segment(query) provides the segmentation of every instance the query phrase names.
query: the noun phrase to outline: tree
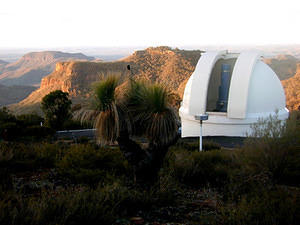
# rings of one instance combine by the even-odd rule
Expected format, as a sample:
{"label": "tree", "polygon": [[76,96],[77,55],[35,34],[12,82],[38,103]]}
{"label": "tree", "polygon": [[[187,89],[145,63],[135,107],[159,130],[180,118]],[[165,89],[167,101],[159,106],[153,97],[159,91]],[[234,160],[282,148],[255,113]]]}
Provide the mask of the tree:
{"label": "tree", "polygon": [[20,127],[18,126],[16,117],[12,114],[9,111],[6,107],[4,107],[0,109],[0,140],[2,139],[7,140],[9,141],[14,139],[18,134],[20,130]]}
{"label": "tree", "polygon": [[72,102],[68,98],[68,94],[67,92],[63,92],[60,90],[56,90],[43,97],[41,105],[45,116],[45,121],[46,125],[54,129],[62,129],[65,122],[69,120],[72,116],[71,111],[71,106]]}
{"label": "tree", "polygon": [[[120,149],[125,157],[134,168],[137,175],[141,174],[145,177],[150,178],[150,174],[154,178],[161,167],[169,146],[173,144],[177,139],[178,119],[174,109],[170,105],[173,96],[163,87],[157,84],[149,84],[142,82],[133,80],[121,84],[120,78],[114,76],[110,76],[95,85],[95,95],[94,108],[89,110],[82,110],[80,113],[82,121],[94,119],[94,127],[96,128],[98,141],[103,144],[118,142]],[[132,138],[136,136],[146,138],[148,144],[148,148],[144,149]],[[144,172],[148,172],[147,176],[145,176]]]}

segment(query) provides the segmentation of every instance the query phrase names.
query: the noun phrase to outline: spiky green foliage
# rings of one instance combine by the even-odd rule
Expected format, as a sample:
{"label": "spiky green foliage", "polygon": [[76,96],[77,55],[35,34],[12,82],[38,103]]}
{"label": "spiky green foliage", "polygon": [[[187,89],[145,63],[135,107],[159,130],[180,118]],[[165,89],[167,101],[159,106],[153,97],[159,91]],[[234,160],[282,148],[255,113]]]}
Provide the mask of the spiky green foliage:
{"label": "spiky green foliage", "polygon": [[95,102],[94,101],[95,110],[83,110],[80,112],[82,121],[94,119],[94,126],[97,131],[97,138],[100,143],[111,143],[117,140],[120,134],[120,130],[126,130],[126,133],[147,137],[151,144],[157,146],[168,146],[176,137],[178,128],[177,123],[178,119],[176,113],[173,109],[170,104],[172,96],[167,89],[157,84],[149,84],[144,82],[131,80],[129,87],[125,85],[120,85],[120,77],[116,76],[108,76],[94,86]]}
{"label": "spiky green foliage", "polygon": [[97,110],[102,111],[111,110],[111,107],[114,103],[115,105],[115,100],[116,88],[119,84],[120,78],[116,76],[108,76],[107,78],[100,82],[95,84],[94,87],[94,92],[96,101],[97,100],[96,104]]}
{"label": "spiky green foliage", "polygon": [[171,95],[166,88],[160,85],[156,84],[148,84],[141,82],[131,81],[131,87],[129,90],[127,103],[129,111],[134,123],[135,131],[140,134],[144,134],[149,140],[152,144],[157,145],[167,145],[173,141],[176,137],[178,128],[177,123],[177,116],[174,110],[170,105]]}
{"label": "spiky green foliage", "polygon": [[119,119],[118,112],[116,104],[116,89],[119,84],[120,78],[116,76],[108,76],[108,77],[94,86],[95,95],[95,99],[97,100],[96,108],[99,112],[95,120],[94,126],[96,129],[98,140],[102,143],[112,143],[116,140],[119,135]]}
{"label": "spiky green foliage", "polygon": [[120,118],[119,120],[118,105],[117,107],[118,101],[117,88],[120,82],[120,77],[111,75],[104,78],[101,82],[95,83],[93,88],[94,92],[94,98],[92,104],[92,109],[86,109],[85,107],[75,113],[74,117],[81,120],[81,122],[88,121],[94,121],[93,125],[96,130],[97,138],[99,144],[109,144],[115,142],[119,134]]}

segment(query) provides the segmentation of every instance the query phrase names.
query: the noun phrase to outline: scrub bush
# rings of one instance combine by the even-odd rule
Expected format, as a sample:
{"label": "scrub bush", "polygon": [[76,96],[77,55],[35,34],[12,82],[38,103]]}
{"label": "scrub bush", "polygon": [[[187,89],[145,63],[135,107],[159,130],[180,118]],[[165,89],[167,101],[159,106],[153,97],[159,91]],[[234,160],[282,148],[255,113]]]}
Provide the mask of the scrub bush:
{"label": "scrub bush", "polygon": [[221,187],[229,182],[231,170],[237,168],[238,166],[234,159],[234,155],[229,152],[216,150],[207,152],[190,152],[183,150],[173,152],[173,156],[171,156],[170,165],[170,169],[173,171],[174,175],[179,181],[189,185],[195,186],[199,186],[211,185],[217,187]]}
{"label": "scrub bush", "polygon": [[247,195],[242,195],[237,202],[228,201],[225,205],[220,207],[220,223],[226,225],[228,224],[233,225],[245,224],[246,225],[256,224],[261,225],[269,225],[292,224],[298,224],[300,219],[299,213],[300,211],[300,190],[293,190],[286,187],[261,187],[263,188],[251,190]]}
{"label": "scrub bush", "polygon": [[110,184],[100,185],[94,189],[87,187],[82,187],[72,188],[56,192],[43,191],[39,197],[31,196],[25,198],[16,193],[4,194],[0,192],[0,224],[21,224],[25,225],[30,224],[36,224],[51,225],[58,224],[62,225],[101,224],[114,224],[118,218],[125,218],[134,215],[140,210],[148,210],[156,205],[162,204],[160,190],[145,191],[132,188],[130,189],[116,181]]}
{"label": "scrub bush", "polygon": [[[179,139],[176,144],[175,147],[184,149],[190,151],[199,151],[199,142],[198,138],[193,138],[188,141],[187,141],[183,139]],[[203,150],[206,151],[215,150],[219,150],[221,149],[221,145],[212,141],[204,140],[203,143]]]}
{"label": "scrub bush", "polygon": [[253,134],[246,140],[240,159],[248,173],[255,174],[263,173],[268,174],[273,183],[295,185],[300,185],[300,127],[299,120],[297,120],[297,112],[292,114],[288,120],[284,123],[278,119],[277,115],[276,115],[265,120],[262,120],[253,126]]}
{"label": "scrub bush", "polygon": [[72,145],[65,153],[61,160],[57,164],[60,174],[69,178],[77,183],[85,183],[93,185],[97,184],[99,182],[107,179],[112,180],[113,178],[113,174],[121,175],[126,174],[127,170],[127,163],[124,159],[121,153],[118,149],[106,148],[95,148],[95,146],[89,144],[85,145],[77,144],[79,145]]}

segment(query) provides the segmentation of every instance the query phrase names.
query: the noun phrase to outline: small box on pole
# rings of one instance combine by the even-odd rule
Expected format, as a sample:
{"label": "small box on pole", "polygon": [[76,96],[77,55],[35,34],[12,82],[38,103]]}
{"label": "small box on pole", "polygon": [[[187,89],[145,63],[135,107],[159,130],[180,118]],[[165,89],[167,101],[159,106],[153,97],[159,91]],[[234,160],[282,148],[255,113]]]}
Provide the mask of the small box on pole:
{"label": "small box on pole", "polygon": [[202,121],[204,120],[208,120],[208,114],[201,114],[199,115],[195,115],[195,120],[199,120],[200,122],[200,128],[199,143],[199,151],[202,151]]}

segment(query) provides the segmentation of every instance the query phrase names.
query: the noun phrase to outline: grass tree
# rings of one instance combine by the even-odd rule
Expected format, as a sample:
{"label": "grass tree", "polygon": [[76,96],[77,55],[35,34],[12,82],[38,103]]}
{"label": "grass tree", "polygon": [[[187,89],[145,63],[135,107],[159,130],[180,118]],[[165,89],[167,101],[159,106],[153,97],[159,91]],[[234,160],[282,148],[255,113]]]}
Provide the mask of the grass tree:
{"label": "grass tree", "polygon": [[[95,100],[93,104],[94,108],[90,110],[81,110],[81,120],[90,120],[94,117],[94,126],[97,131],[98,142],[103,144],[112,143],[117,141],[121,150],[128,161],[134,167],[138,174],[146,171],[150,174],[155,176],[161,167],[169,146],[177,140],[178,119],[176,113],[170,104],[172,96],[167,89],[160,85],[156,84],[148,84],[144,82],[130,80],[130,81],[121,84],[119,77],[114,76],[110,76],[96,84],[94,88]],[[137,143],[133,137],[141,137],[148,141],[148,148],[143,148]]]}
{"label": "grass tree", "polygon": [[132,123],[132,134],[136,136],[142,136],[147,138],[149,144],[146,150],[149,157],[150,170],[153,170],[154,174],[161,168],[165,156],[168,150],[168,147],[174,143],[177,139],[178,121],[177,115],[174,109],[170,104],[173,96],[171,94],[167,89],[160,85],[156,84],[149,84],[141,82],[131,81],[130,86],[126,95],[126,104]]}
{"label": "grass tree", "polygon": [[93,94],[92,104],[89,105],[89,107],[85,107],[80,110],[76,112],[75,117],[80,118],[81,122],[88,121],[94,121],[93,125],[96,130],[97,138],[98,143],[102,145],[114,143],[119,135],[120,131],[119,107],[120,103],[116,90],[120,83],[120,78],[117,76],[109,76],[102,81],[93,85]]}

